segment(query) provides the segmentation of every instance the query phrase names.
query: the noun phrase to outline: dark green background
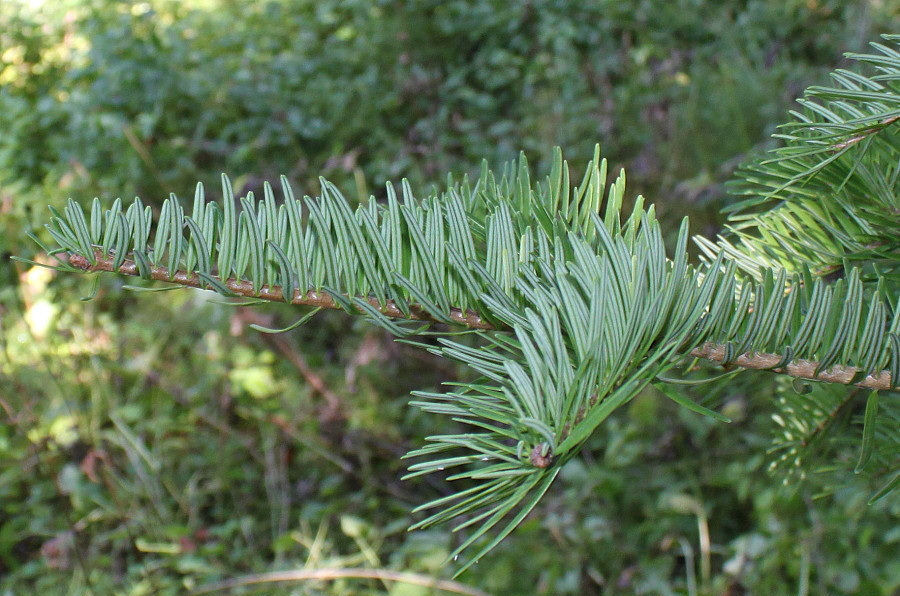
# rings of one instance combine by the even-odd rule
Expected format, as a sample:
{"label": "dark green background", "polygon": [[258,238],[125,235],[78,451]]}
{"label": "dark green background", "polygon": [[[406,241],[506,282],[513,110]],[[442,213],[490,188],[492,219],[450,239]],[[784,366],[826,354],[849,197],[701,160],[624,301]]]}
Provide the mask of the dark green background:
{"label": "dark green background", "polygon": [[[36,248],[24,234],[47,217],[46,204],[139,196],[154,206],[171,191],[187,197],[200,179],[215,197],[218,172],[228,172],[243,192],[285,172],[301,192],[316,193],[319,174],[334,180],[350,198],[381,193],[383,181],[409,177],[420,190],[443,182],[447,173],[475,173],[482,157],[495,167],[524,149],[538,173],[546,170],[553,145],[561,145],[575,168],[585,165],[598,141],[615,171],[625,166],[632,195],[643,192],[670,223],[689,213],[695,233],[714,234],[727,198],[723,185],[738,164],[762,148],[794,98],[867,42],[898,24],[889,0],[472,1],[236,1],[4,0],[0,10],[0,594],[171,594],[214,580],[277,569],[367,566],[446,576],[443,559],[458,539],[445,529],[408,534],[409,509],[451,489],[442,479],[401,484],[403,452],[437,430],[437,421],[406,406],[409,390],[434,387],[460,372],[339,313],[329,313],[273,342],[246,328],[248,312],[225,308],[203,292],[128,293],[120,279],[104,277],[92,302],[90,281],[9,262],[10,254],[34,257]],[[684,412],[650,390],[603,426],[582,458],[569,464],[534,516],[461,579],[496,594],[687,594],[689,574],[710,594],[890,594],[900,583],[896,498],[865,506],[873,488],[863,476],[768,471],[774,433],[770,404],[782,380],[748,373],[736,381],[702,387],[694,393],[736,420],[729,427]],[[333,583],[261,586],[261,593],[419,595],[427,589],[343,579]],[[289,355],[301,357],[343,405],[343,420],[329,420],[326,398],[311,389]],[[697,518],[709,520],[711,577],[703,578]],[[275,305],[255,312],[276,324],[290,322],[297,312]],[[856,456],[852,439],[827,452],[838,461]]]}

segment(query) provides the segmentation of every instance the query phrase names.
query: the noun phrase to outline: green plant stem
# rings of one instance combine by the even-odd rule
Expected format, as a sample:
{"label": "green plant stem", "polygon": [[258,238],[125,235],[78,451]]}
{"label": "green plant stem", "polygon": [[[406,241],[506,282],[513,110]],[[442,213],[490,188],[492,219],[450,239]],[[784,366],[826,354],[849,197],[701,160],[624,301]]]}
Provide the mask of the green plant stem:
{"label": "green plant stem", "polygon": [[[893,387],[890,372],[886,370],[871,374],[860,380],[855,380],[858,375],[858,368],[850,366],[836,366],[817,373],[818,363],[813,361],[797,359],[780,368],[775,368],[783,359],[782,355],[755,352],[741,354],[726,364],[748,369],[768,370],[798,378],[840,384],[850,384],[876,390],[889,390]],[[116,271],[113,260],[103,257],[98,251],[93,264],[84,256],[76,254],[66,254],[69,265],[86,272],[112,272],[133,276],[139,276],[137,265],[132,260],[125,260]],[[281,287],[264,285],[257,291],[249,281],[229,279],[222,282],[228,290],[240,296],[278,302],[285,302]],[[207,284],[196,274],[183,271],[170,272],[164,267],[155,266],[150,269],[150,279],[196,288],[204,288]],[[405,314],[390,299],[383,304],[373,297],[363,298],[387,317],[427,321],[433,320],[423,308],[411,304],[409,313]],[[312,291],[303,292],[296,290],[290,304],[312,306],[338,310],[341,306],[327,293]],[[452,308],[448,317],[455,323],[472,329],[485,330],[498,330],[475,312]],[[690,352],[691,356],[724,364],[726,354],[726,346],[708,342]]]}
{"label": "green plant stem", "polygon": [[900,116],[892,116],[875,125],[863,129],[854,136],[841,142],[835,144],[830,147],[830,151],[841,151],[853,145],[858,143],[872,135],[879,132],[894,123],[900,120]]}

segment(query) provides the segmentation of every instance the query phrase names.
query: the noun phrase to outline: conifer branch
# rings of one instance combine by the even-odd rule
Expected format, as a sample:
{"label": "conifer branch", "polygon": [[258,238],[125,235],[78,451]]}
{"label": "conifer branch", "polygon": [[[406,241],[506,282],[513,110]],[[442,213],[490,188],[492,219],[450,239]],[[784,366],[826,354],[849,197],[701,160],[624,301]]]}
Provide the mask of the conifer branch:
{"label": "conifer branch", "polygon": [[[684,218],[673,251],[669,252],[654,208],[637,196],[631,215],[623,213],[625,174],[610,183],[598,146],[578,185],[558,149],[547,177],[533,184],[525,156],[496,175],[485,166],[476,182],[450,180],[445,190],[417,198],[405,180],[399,193],[388,183],[385,201],[348,202],[334,185],[321,179],[321,196],[296,198],[286,178],[281,178],[281,197],[265,182],[262,199],[235,196],[230,181],[223,174],[221,201],[207,202],[203,185],[197,185],[190,217],[174,193],[164,202],[157,218],[138,198],[127,207],[118,199],[107,209],[95,198],[88,212],[71,198],[62,213],[54,209],[46,230],[57,246],[42,249],[61,258],[62,270],[105,271],[216,291],[224,295],[341,310],[363,316],[397,336],[410,337],[432,323],[463,326],[478,333],[478,341],[460,340],[439,325],[432,343],[407,342],[469,367],[478,377],[472,382],[450,383],[444,392],[415,391],[411,405],[466,425],[466,432],[433,435],[405,457],[416,458],[405,478],[435,473],[466,482],[466,488],[418,507],[415,512],[430,510],[412,529],[463,519],[454,529],[471,531],[451,558],[487,538],[457,573],[461,573],[508,535],[538,503],[561,470],[605,419],[687,357],[835,384],[847,384],[878,390],[895,388],[900,375],[900,274],[896,217],[900,53],[878,44],[879,55],[853,56],[878,70],[871,78],[838,73],[836,88],[812,88],[807,112],[786,128],[787,146],[774,158],[744,172],[745,200],[732,207],[731,237],[697,241],[707,258],[699,265],[688,263],[688,221]],[[786,425],[815,428],[819,401],[798,396],[800,415],[785,416]],[[868,404],[861,461],[866,462],[877,434]],[[677,404],[719,420],[724,417],[681,395],[669,395]],[[812,273],[845,266],[845,275],[833,282]]]}
{"label": "conifer branch", "polygon": [[[890,372],[886,370],[870,374],[860,380],[858,368],[850,366],[836,366],[824,371],[819,371],[819,362],[801,359],[782,365],[783,355],[754,352],[740,354],[726,364],[747,369],[768,370],[797,378],[839,384],[848,384],[876,390],[890,390],[893,386]],[[105,258],[98,252],[93,264],[86,258],[77,254],[68,254],[66,258],[69,264],[85,272],[112,272],[132,276],[139,276],[137,265],[126,258],[116,271],[113,259]],[[282,290],[279,286],[265,285],[255,291],[252,283],[231,278],[222,284],[237,296],[277,302],[285,302]],[[430,322],[438,322],[418,305],[409,304],[409,313],[405,314],[391,301],[381,304],[374,297],[365,297],[365,301],[390,318]],[[164,267],[155,266],[150,269],[151,279],[194,288],[205,288],[209,285],[196,274],[177,270],[173,275]],[[472,329],[485,331],[496,330],[508,330],[501,326],[495,326],[473,311],[451,308],[449,316],[453,323]],[[294,305],[333,309],[342,308],[328,293],[296,290],[290,303]],[[726,345],[708,342],[690,351],[691,356],[720,363],[725,362],[727,357]]]}
{"label": "conifer branch", "polygon": [[[116,270],[113,259],[103,258],[98,251],[93,265],[86,257],[76,254],[69,254],[65,257],[70,265],[85,272],[111,272],[131,276],[140,276],[136,263],[126,258]],[[251,282],[230,278],[222,283],[231,292],[237,296],[277,302],[286,302],[282,288],[276,285],[263,285],[259,290],[255,290]],[[199,289],[210,289],[209,284],[196,274],[181,270],[170,273],[166,267],[152,266],[149,271],[151,279]],[[381,304],[375,297],[367,297],[363,299],[383,314],[391,318],[435,322],[434,318],[418,305],[410,304],[408,314],[403,313],[391,299]],[[296,289],[289,304],[329,309],[342,309],[331,295],[313,290],[302,292]],[[453,308],[448,315],[454,323],[473,329],[490,330],[495,328],[474,312]]]}
{"label": "conifer branch", "polygon": [[843,150],[862,141],[879,132],[888,126],[896,122],[900,121],[900,115],[897,115],[886,118],[876,125],[868,127],[858,132],[855,136],[840,142],[834,144],[830,147],[830,151],[835,152]]}
{"label": "conifer branch", "polygon": [[722,252],[737,260],[743,270],[756,278],[765,267],[782,267],[795,272],[807,267],[817,275],[829,275],[850,265],[867,269],[870,281],[879,276],[900,283],[900,244],[896,235],[900,190],[900,161],[896,158],[900,149],[900,35],[884,35],[884,43],[873,43],[871,54],[848,54],[862,73],[839,69],[832,74],[833,86],[811,86],[798,102],[802,108],[791,112],[792,121],[780,126],[775,138],[783,142],[759,160],[743,165],[730,185],[731,194],[737,198],[724,210],[729,214],[726,232],[713,241],[697,237],[701,250],[712,258]]}
{"label": "conifer branch", "polygon": [[[779,366],[783,359],[783,355],[753,352],[741,354],[728,364],[746,369],[767,370],[797,378],[839,384],[851,385],[877,390],[889,390],[893,387],[890,371],[884,370],[866,376],[862,380],[857,380],[860,372],[858,368],[850,366],[835,366],[825,371],[817,372],[820,363],[803,359],[791,361],[788,365]],[[726,347],[720,344],[708,343],[689,352],[691,356],[721,363],[725,360]]]}

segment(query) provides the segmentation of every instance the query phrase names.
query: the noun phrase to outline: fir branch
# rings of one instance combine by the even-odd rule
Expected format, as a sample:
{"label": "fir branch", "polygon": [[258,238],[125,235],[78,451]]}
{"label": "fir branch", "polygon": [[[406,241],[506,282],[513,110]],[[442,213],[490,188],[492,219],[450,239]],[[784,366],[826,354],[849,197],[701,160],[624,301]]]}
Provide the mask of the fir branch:
{"label": "fir branch", "polygon": [[887,117],[879,123],[860,130],[855,136],[840,142],[834,144],[829,147],[829,151],[836,152],[841,151],[864,140],[877,133],[882,131],[888,126],[900,120],[900,115]]}
{"label": "fir branch", "polygon": [[[785,398],[782,415],[788,458],[812,448],[797,437],[821,437],[833,403],[850,403],[836,383],[891,390],[900,378],[900,307],[894,285],[900,274],[897,230],[900,52],[877,43],[873,54],[851,56],[876,72],[868,76],[837,70],[834,88],[811,88],[793,122],[780,129],[785,145],[770,159],[744,169],[737,191],[747,197],[731,209],[730,236],[715,242],[697,239],[708,259],[699,265],[688,264],[686,219],[669,254],[654,209],[637,196],[631,214],[623,213],[625,172],[608,185],[606,162],[596,150],[578,185],[557,149],[549,176],[534,185],[524,156],[496,175],[485,166],[474,185],[466,178],[424,198],[415,198],[408,183],[386,187],[386,200],[352,205],[325,179],[320,197],[296,199],[285,177],[279,199],[267,182],[261,199],[234,196],[229,179],[222,177],[222,201],[207,203],[202,183],[197,185],[190,217],[174,194],[164,203],[154,224],[152,210],[137,199],[126,209],[118,199],[107,210],[96,198],[87,213],[73,200],[45,226],[58,246],[43,249],[66,258],[65,269],[122,274],[249,298],[357,313],[398,336],[407,337],[435,324],[436,343],[407,342],[471,368],[475,381],[449,384],[445,392],[415,392],[412,405],[468,426],[465,432],[434,435],[406,457],[416,458],[407,477],[451,471],[447,481],[463,481],[466,488],[418,507],[429,512],[413,529],[458,520],[453,530],[470,532],[451,558],[484,539],[460,573],[502,540],[533,510],[563,468],[606,418],[687,357],[830,383],[824,398]],[[857,465],[893,466],[881,453],[896,453],[896,416],[887,418],[872,397]],[[812,276],[847,266],[844,277],[832,283]],[[715,413],[682,397],[672,398],[685,407],[716,417]],[[463,340],[440,325],[459,325],[471,331]]]}
{"label": "fir branch", "polygon": [[695,239],[708,259],[722,253],[736,260],[744,271],[758,278],[764,268],[782,267],[797,272],[807,268],[819,276],[833,275],[849,265],[863,268],[869,281],[883,276],[896,286],[900,281],[900,239],[897,235],[897,217],[900,212],[900,108],[900,35],[885,35],[885,44],[873,43],[870,54],[847,54],[865,73],[840,69],[832,73],[833,87],[812,86],[798,102],[803,109],[791,112],[793,121],[779,127],[780,132],[772,136],[783,143],[761,159],[743,166],[728,189],[738,199],[724,209],[729,221],[726,232],[713,241],[700,237]]}
{"label": "fir branch", "polygon": [[280,202],[267,182],[260,202],[250,192],[236,203],[229,180],[222,176],[223,201],[206,203],[202,184],[197,185],[191,217],[174,195],[163,203],[158,222],[138,199],[125,210],[119,199],[107,210],[95,199],[88,215],[71,199],[63,214],[54,210],[47,229],[72,269],[113,272],[217,291],[224,295],[346,310],[405,338],[423,330],[404,326],[403,321],[469,326],[478,342],[462,341],[439,326],[437,344],[417,344],[433,353],[464,364],[479,375],[477,381],[452,385],[445,393],[416,392],[414,406],[468,425],[469,432],[429,436],[426,445],[407,455],[421,459],[409,467],[409,477],[455,470],[446,480],[465,480],[468,488],[419,507],[435,511],[412,527],[416,529],[465,517],[453,530],[472,529],[455,556],[483,537],[489,538],[459,573],[498,543],[534,508],[568,459],[575,456],[600,423],[692,352],[725,365],[770,368],[827,381],[892,384],[900,375],[900,317],[889,291],[865,286],[857,268],[833,284],[762,265],[751,282],[738,273],[738,262],[720,251],[711,262],[691,266],[687,256],[688,226],[685,218],[670,257],[654,209],[637,196],[631,214],[623,219],[624,172],[607,188],[606,166],[597,149],[578,187],[570,184],[568,167],[558,150],[549,177],[534,185],[524,157],[497,176],[485,167],[474,186],[466,179],[420,201],[404,181],[401,200],[389,184],[385,204],[372,199],[354,208],[324,179],[321,197],[297,200],[284,177]]}
{"label": "fir branch", "polygon": [[[252,282],[230,278],[224,281],[215,276],[210,276],[215,280],[221,282],[222,286],[235,296],[278,302],[287,302],[294,305],[338,310],[343,308],[332,295],[324,292],[294,290],[292,297],[288,302],[281,287],[277,285],[263,285],[256,290]],[[103,257],[98,251],[93,262],[81,255],[69,253],[65,257],[70,265],[84,272],[110,272],[131,276],[141,276],[134,260],[126,259],[116,268],[114,259]],[[205,280],[195,273],[182,270],[171,272],[163,266],[150,266],[149,271],[149,279],[200,289],[211,289],[209,281]],[[417,304],[410,304],[407,314],[401,311],[393,301],[387,300],[382,303],[375,297],[358,297],[364,300],[379,312],[391,318],[431,322],[437,321]],[[470,310],[464,311],[457,308],[451,308],[448,315],[452,322],[472,329],[485,330],[495,329],[492,325]]]}
{"label": "fir branch", "polygon": [[[784,355],[758,352],[740,354],[728,360],[726,345],[708,342],[688,352],[690,356],[747,369],[768,370],[797,378],[839,384],[850,384],[860,387],[886,391],[893,387],[890,371],[884,370],[866,375],[862,380],[858,379],[861,369],[851,366],[835,366],[825,371],[820,371],[820,363],[808,360],[792,360],[784,365]],[[125,259],[118,269],[114,269],[114,260],[97,253],[93,264],[86,258],[77,254],[65,255],[69,264],[85,272],[112,272],[132,276],[139,276],[137,265],[131,260]],[[279,286],[264,285],[255,291],[252,283],[231,278],[221,284],[236,296],[279,302],[285,302],[282,290]],[[439,322],[419,305],[409,304],[409,313],[403,313],[391,300],[382,305],[374,297],[359,297],[386,316],[396,319],[402,319],[435,323]],[[150,279],[194,288],[207,289],[210,285],[196,274],[179,270],[172,274],[164,267],[150,267]],[[475,312],[451,308],[448,314],[453,323],[471,329],[486,331],[494,330],[509,331],[509,327],[492,325]],[[294,305],[333,309],[342,309],[341,305],[329,294],[314,291],[302,292],[296,289],[290,303]]]}
{"label": "fir branch", "polygon": [[[728,364],[747,369],[768,370],[796,378],[838,384],[842,384],[878,390],[891,390],[894,386],[889,369],[866,375],[862,380],[857,380],[860,375],[860,369],[852,366],[835,366],[826,371],[819,371],[820,367],[818,362],[806,360],[793,360],[785,365],[781,364],[784,360],[784,355],[754,352],[739,355]],[[693,349],[690,353],[691,356],[721,363],[725,361],[727,349],[723,344],[706,343],[701,347]]]}

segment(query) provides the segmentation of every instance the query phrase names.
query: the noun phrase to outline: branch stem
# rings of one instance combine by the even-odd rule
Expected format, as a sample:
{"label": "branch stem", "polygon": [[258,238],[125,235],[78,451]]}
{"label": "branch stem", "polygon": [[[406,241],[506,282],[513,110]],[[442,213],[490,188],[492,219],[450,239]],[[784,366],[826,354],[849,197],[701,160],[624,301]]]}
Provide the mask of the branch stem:
{"label": "branch stem", "polygon": [[[729,363],[742,368],[761,370],[770,370],[797,378],[841,384],[851,384],[861,387],[878,390],[891,390],[891,376],[889,371],[883,370],[875,374],[871,374],[854,383],[853,380],[859,370],[855,367],[845,366],[836,366],[815,374],[818,367],[818,362],[800,359],[794,360],[782,368],[775,368],[782,360],[781,354],[755,353],[743,353]],[[691,351],[692,356],[722,363],[725,358],[726,347],[719,344],[707,343]]]}
{"label": "branch stem", "polygon": [[[93,264],[85,256],[74,254],[67,254],[69,264],[86,272],[112,272],[132,276],[140,276],[135,261],[125,259],[116,271],[113,260],[101,257],[98,253]],[[278,302],[285,302],[281,287],[264,285],[256,292],[251,282],[230,278],[221,282],[227,289],[240,296]],[[196,274],[183,271],[169,272],[165,267],[153,266],[150,270],[150,279],[196,288],[208,289],[208,285]],[[405,315],[393,301],[387,300],[383,305],[376,297],[365,297],[364,299],[383,314],[392,318],[429,321],[433,320],[423,308],[410,304],[410,313]],[[310,306],[332,309],[341,309],[340,305],[328,293],[312,291],[302,292],[296,289],[290,304]],[[474,329],[490,330],[495,328],[476,313],[453,308],[448,315],[454,323]]]}
{"label": "branch stem", "polygon": [[888,126],[900,120],[900,116],[893,116],[885,119],[881,122],[863,129],[856,135],[844,141],[835,144],[831,146],[831,151],[840,151],[860,142],[875,133],[879,132]]}
{"label": "branch stem", "polygon": [[[850,366],[836,366],[817,373],[818,362],[798,359],[780,368],[775,368],[782,360],[782,355],[754,352],[741,354],[727,364],[749,369],[769,370],[798,378],[832,383],[849,384],[876,390],[888,390],[893,387],[890,372],[885,370],[867,376],[861,380],[856,380],[858,368]],[[113,272],[133,276],[139,276],[137,265],[132,260],[125,260],[118,269],[114,270],[114,261],[98,253],[93,264],[83,255],[68,254],[67,258],[70,265],[86,272]],[[263,285],[257,292],[250,282],[231,278],[221,283],[235,294],[245,297],[280,302],[285,302],[280,286]],[[169,272],[166,268],[155,266],[150,269],[150,279],[196,288],[204,288],[208,285],[196,274],[183,271]],[[409,315],[405,314],[390,299],[383,304],[374,297],[364,297],[366,301],[385,315],[392,318],[428,321],[433,320],[425,310],[415,305],[410,305]],[[336,309],[341,307],[328,293],[312,291],[303,292],[296,290],[290,304]],[[473,329],[492,330],[497,329],[475,312],[453,308],[448,315],[454,323]],[[720,344],[706,343],[690,352],[691,356],[721,363],[725,361],[726,347]]]}

